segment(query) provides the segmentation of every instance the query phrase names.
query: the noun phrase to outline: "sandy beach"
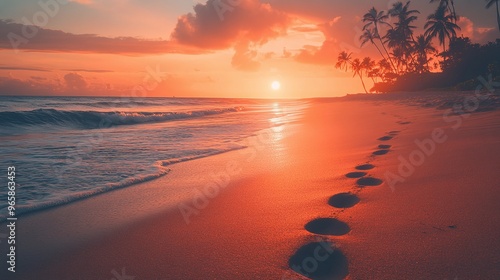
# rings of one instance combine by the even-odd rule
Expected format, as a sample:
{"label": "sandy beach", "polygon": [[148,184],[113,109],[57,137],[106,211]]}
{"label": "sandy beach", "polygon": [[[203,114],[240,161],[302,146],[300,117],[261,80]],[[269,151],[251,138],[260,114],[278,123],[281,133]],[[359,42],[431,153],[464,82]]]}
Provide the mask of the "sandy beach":
{"label": "sandy beach", "polygon": [[0,280],[205,280],[288,279],[307,280],[500,280],[500,158],[500,0],[357,1],[297,0],[114,0],[0,1],[0,169]]}
{"label": "sandy beach", "polygon": [[[448,114],[446,109],[408,105],[406,100],[381,97],[364,99],[350,98],[311,101],[302,118],[289,125],[270,128],[249,139],[249,148],[172,165],[169,174],[158,179],[107,193],[67,205],[20,217],[18,222],[17,269],[15,277],[2,271],[3,279],[500,279],[500,227],[498,223],[500,191],[496,174],[498,170],[500,112],[478,108],[468,115]],[[186,197],[171,197],[168,190],[173,187],[185,188]]]}

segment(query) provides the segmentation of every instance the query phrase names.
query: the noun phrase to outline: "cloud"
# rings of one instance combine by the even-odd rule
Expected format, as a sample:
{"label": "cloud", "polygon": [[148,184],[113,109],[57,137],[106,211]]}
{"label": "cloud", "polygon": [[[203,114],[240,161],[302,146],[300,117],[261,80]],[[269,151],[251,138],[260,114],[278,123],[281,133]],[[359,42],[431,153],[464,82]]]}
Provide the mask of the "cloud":
{"label": "cloud", "polygon": [[158,54],[169,53],[182,53],[191,54],[202,53],[205,52],[197,48],[184,46],[168,41],[149,40],[127,37],[108,38],[92,34],[76,34],[68,33],[58,30],[54,30],[20,24],[7,20],[0,20],[0,49],[15,49],[27,51],[42,52],[73,52],[136,55]]}
{"label": "cloud", "polygon": [[91,69],[62,69],[62,71],[77,72],[82,72],[99,73],[111,73],[116,71],[109,70]]}
{"label": "cloud", "polygon": [[109,95],[122,95],[128,93],[125,91],[102,90],[99,86],[89,87],[83,76],[73,73],[65,75],[63,80],[59,79],[52,79],[36,76],[31,76],[26,79],[22,79],[11,77],[0,77],[0,95],[23,96],[21,95],[36,96],[45,96],[49,95],[68,96],[76,95],[77,96],[92,95],[96,96]]}
{"label": "cloud", "polygon": [[[136,87],[139,85],[146,87],[151,85],[146,85],[142,83],[137,84],[132,81],[127,84],[112,84],[105,82],[90,82],[93,78],[85,77],[77,73],[69,73],[60,78],[48,78],[36,76],[31,76],[24,79],[13,77],[0,77],[0,96],[6,95],[13,96],[22,96],[22,95],[35,96],[119,96],[123,98],[132,98],[137,97],[137,92]],[[174,95],[181,96],[191,93],[191,87],[195,84],[214,82],[210,77],[195,78],[189,77],[180,77],[168,73],[156,87],[150,87],[145,93],[141,92],[140,95],[145,94],[145,96],[159,96]]]}
{"label": "cloud", "polygon": [[[329,21],[336,17],[345,15],[358,14],[364,10],[360,10],[360,5],[354,4],[353,0],[348,1],[342,0],[310,0],[306,1],[302,0],[263,0],[263,2],[269,3],[275,8],[290,14],[296,15],[306,19],[321,22]],[[371,7],[372,3],[367,4],[362,0],[355,0],[354,2],[361,2],[358,4],[366,5],[366,11]]]}
{"label": "cloud", "polygon": [[46,81],[47,79],[48,78],[37,76],[30,76],[31,79],[37,81]]}
{"label": "cloud", "polygon": [[11,70],[28,71],[36,71],[45,72],[49,72],[50,70],[39,68],[27,67],[23,67],[5,66],[0,66],[0,70]]}
{"label": "cloud", "polygon": [[[325,38],[321,46],[305,45],[294,58],[300,62],[309,64],[332,65],[336,63],[338,54],[342,51],[357,53],[360,53],[362,49],[360,45],[359,37],[362,31],[360,26],[352,25],[353,19],[338,16],[329,21],[317,25],[318,30],[322,32]],[[377,56],[367,45],[363,47],[363,55],[372,55]]]}
{"label": "cloud", "polygon": [[465,37],[469,37],[473,42],[477,43],[484,44],[488,42],[493,42],[499,38],[497,29],[493,27],[477,27],[473,21],[467,17],[461,16],[457,23],[461,28],[457,35],[460,35]]}
{"label": "cloud", "polygon": [[47,93],[52,93],[56,90],[55,86],[48,83],[43,83],[38,79],[22,80],[10,77],[0,77],[0,95],[32,95],[30,96],[49,94]]}
{"label": "cloud", "polygon": [[248,42],[243,42],[235,45],[235,53],[233,57],[231,62],[232,66],[239,70],[248,71],[257,71],[260,67],[260,63],[255,60],[258,54],[258,53],[255,49],[251,49]]}
{"label": "cloud", "polygon": [[66,85],[68,89],[73,90],[83,90],[87,87],[87,83],[84,78],[80,75],[76,73],[69,73],[64,76],[64,80]]}
{"label": "cloud", "polygon": [[235,54],[232,60],[232,65],[238,69],[245,70],[257,70],[259,63],[255,59],[257,55],[256,48],[281,35],[285,34],[287,28],[291,21],[289,17],[286,13],[276,10],[269,4],[264,4],[257,0],[242,0],[235,2],[238,4],[230,5],[235,1],[209,0],[204,4],[197,4],[194,8],[194,13],[189,13],[179,17],[177,24],[171,35],[172,39],[182,44],[212,50],[219,50],[231,48],[235,48]]}
{"label": "cloud", "polygon": [[268,4],[263,4],[256,0],[240,0],[238,6],[227,6],[227,10],[222,10],[218,3],[227,3],[220,0],[209,0],[204,4],[197,4],[194,8],[194,13],[183,15],[179,18],[176,26],[172,34],[172,38],[183,44],[195,46],[215,50],[226,49],[234,46],[236,42],[243,40],[261,44],[265,43],[270,39],[275,38],[284,33],[289,22],[289,18],[285,13],[275,10]]}
{"label": "cloud", "polygon": [[461,35],[465,37],[469,37],[469,38],[473,39],[474,35],[474,23],[468,18],[464,16],[462,16],[458,19],[457,24],[458,25],[459,25],[461,29],[460,31],[457,31],[457,35]]}
{"label": "cloud", "polygon": [[498,29],[496,28],[476,28],[475,31],[475,41],[476,41],[483,44],[490,42],[494,42],[500,38]]}
{"label": "cloud", "polygon": [[295,26],[290,28],[291,30],[299,32],[303,32],[306,33],[319,31],[318,27],[314,25],[304,25],[300,26]]}

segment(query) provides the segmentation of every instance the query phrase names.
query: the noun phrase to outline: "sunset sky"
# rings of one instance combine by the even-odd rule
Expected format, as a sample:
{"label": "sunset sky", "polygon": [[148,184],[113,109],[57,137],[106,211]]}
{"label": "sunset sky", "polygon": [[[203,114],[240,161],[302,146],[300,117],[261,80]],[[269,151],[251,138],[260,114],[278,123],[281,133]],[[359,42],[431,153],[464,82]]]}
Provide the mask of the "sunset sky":
{"label": "sunset sky", "polygon": [[[190,1],[186,0],[74,0],[67,3],[63,0],[0,1],[0,95],[96,95],[210,97],[291,98],[324,96],[338,96],[362,91],[361,84],[349,74],[334,68],[338,53],[343,50],[352,51],[356,57],[370,56],[377,60],[381,58],[375,48],[368,44],[361,48],[358,40],[363,24],[360,17],[373,6],[380,10],[386,10],[396,1],[336,0],[207,0]],[[494,9],[485,10],[486,1],[455,0],[457,13],[462,16],[458,24],[463,28],[458,34],[470,37],[475,42],[482,43],[499,38]],[[421,11],[416,34],[420,34],[426,17],[436,8],[438,4],[412,0],[412,8]],[[272,81],[280,81],[281,87],[278,91],[271,88]],[[23,27],[23,24],[41,26],[36,29]],[[47,3],[46,7],[38,3]]]}

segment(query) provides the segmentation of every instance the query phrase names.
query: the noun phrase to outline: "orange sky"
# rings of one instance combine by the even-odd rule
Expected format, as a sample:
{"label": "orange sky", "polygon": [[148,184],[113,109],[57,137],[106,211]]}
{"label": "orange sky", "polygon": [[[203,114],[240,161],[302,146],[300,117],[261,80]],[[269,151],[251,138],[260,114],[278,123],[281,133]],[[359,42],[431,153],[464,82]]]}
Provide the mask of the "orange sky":
{"label": "orange sky", "polygon": [[[387,9],[387,1],[353,1],[317,0],[306,1],[290,0],[200,0],[196,1],[158,0],[145,1],[131,0],[72,0],[41,0],[41,6],[37,0],[0,3],[0,95],[98,95],[284,98],[294,98],[324,96],[336,96],[363,91],[358,79],[333,67],[339,52],[345,50],[354,52],[354,56],[380,58],[372,46],[359,47],[358,39],[362,25],[360,18],[373,4],[380,10]],[[466,0],[456,0],[457,10],[464,16],[461,20],[462,34],[476,41],[484,41],[498,37],[493,10],[485,10],[483,6],[470,8]],[[421,10],[423,20],[436,5],[414,1],[413,8]],[[277,91],[271,89],[272,81],[281,81],[281,89]],[[39,25],[36,29],[25,27],[30,24]]]}

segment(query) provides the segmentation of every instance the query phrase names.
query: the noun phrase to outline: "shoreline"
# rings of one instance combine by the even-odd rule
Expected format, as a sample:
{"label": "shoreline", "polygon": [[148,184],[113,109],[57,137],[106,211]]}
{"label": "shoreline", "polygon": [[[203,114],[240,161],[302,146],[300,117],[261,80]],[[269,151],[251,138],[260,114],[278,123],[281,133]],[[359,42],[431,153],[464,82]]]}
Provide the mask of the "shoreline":
{"label": "shoreline", "polygon": [[[245,151],[236,151],[175,165],[174,175],[189,180],[173,182],[165,176],[155,180],[104,194],[72,204],[24,217],[19,221],[39,231],[37,236],[27,229],[19,253],[19,263],[28,255],[36,263],[48,254],[34,248],[50,248],[53,258],[37,265],[34,273],[19,274],[19,278],[32,276],[49,277],[57,275],[66,280],[77,274],[81,279],[113,277],[111,270],[120,271],[124,266],[128,274],[145,279],[185,277],[211,279],[223,271],[222,279],[253,277],[300,277],[290,268],[289,259],[303,246],[317,242],[317,237],[332,243],[348,261],[348,270],[338,266],[338,275],[348,273],[353,280],[374,276],[387,277],[397,268],[403,270],[399,276],[403,279],[421,271],[422,277],[442,275],[453,278],[452,272],[461,277],[477,277],[478,269],[463,273],[469,267],[462,256],[455,256],[450,253],[436,254],[441,264],[447,261],[460,263],[460,268],[437,270],[433,264],[417,265],[409,253],[424,259],[430,247],[416,248],[403,239],[409,233],[413,241],[423,240],[430,245],[439,246],[443,240],[430,230],[445,233],[464,242],[478,236],[461,232],[462,228],[469,229],[470,223],[457,217],[461,211],[455,211],[449,225],[436,223],[446,221],[447,212],[434,216],[423,206],[439,210],[439,202],[454,205],[449,201],[440,201],[438,196],[430,200],[427,196],[437,178],[426,179],[426,174],[435,174],[444,168],[436,163],[447,157],[449,150],[428,158],[422,166],[426,172],[416,170],[393,194],[389,185],[358,187],[360,179],[345,176],[354,172],[366,172],[365,178],[378,178],[385,181],[385,172],[397,170],[399,155],[406,155],[414,149],[413,140],[429,136],[430,127],[443,126],[443,122],[435,117],[437,110],[397,104],[386,101],[383,107],[372,102],[349,101],[313,104],[300,122],[282,130],[274,128],[265,143]],[[162,208],[169,184],[185,184],[188,200],[215,181],[209,174],[230,174],[227,185],[197,209],[193,200],[190,206],[197,211],[189,224],[178,208]],[[317,218],[337,219],[349,226],[348,233],[333,235],[321,232],[326,226],[338,230],[338,225],[319,224],[319,234],[314,234],[304,226]],[[498,112],[474,113],[459,132],[471,138],[468,131],[479,124],[490,123],[498,117]],[[334,194],[352,192],[361,200],[351,208],[337,209],[327,203]],[[72,232],[93,232],[84,225],[105,228],[79,240],[63,242],[52,229],[57,228],[61,238]],[[139,213],[129,207],[139,197],[143,198],[146,192],[151,199],[141,205]],[[108,204],[119,210],[107,218],[95,219]],[[373,163],[376,167],[367,171],[357,171],[354,167]],[[82,259],[93,259],[92,271],[78,261]],[[451,146],[465,147],[460,139],[450,137]],[[489,136],[495,125],[478,128]],[[486,192],[493,198],[500,193],[489,187]],[[195,271],[186,271],[187,263],[196,265]],[[396,218],[390,213],[404,211],[403,217]],[[490,231],[489,238],[500,231],[497,226]],[[394,259],[390,253],[402,254],[406,258]],[[423,227],[427,233],[424,237],[415,230]],[[54,247],[42,242],[51,240],[60,247]],[[81,227],[70,226],[78,217]],[[470,195],[469,190],[463,185],[458,189]],[[424,190],[419,190],[419,180],[424,180]],[[487,208],[485,213],[495,214],[495,208]],[[381,150],[388,150],[386,154],[371,154]],[[443,196],[452,191],[447,189],[440,191]],[[406,205],[414,198],[420,198],[412,205]],[[385,141],[377,140],[386,136],[393,137]],[[485,269],[495,276],[496,269]],[[377,145],[392,145],[380,150]],[[448,175],[447,180],[461,184]],[[381,242],[380,231],[387,240]],[[342,118],[351,118],[348,125]],[[401,245],[408,250],[397,249]],[[429,272],[420,269],[430,267]],[[389,259],[395,263],[388,266]],[[210,252],[221,252],[216,256]],[[461,199],[459,205],[467,202]],[[407,222],[415,217],[417,221]]]}

